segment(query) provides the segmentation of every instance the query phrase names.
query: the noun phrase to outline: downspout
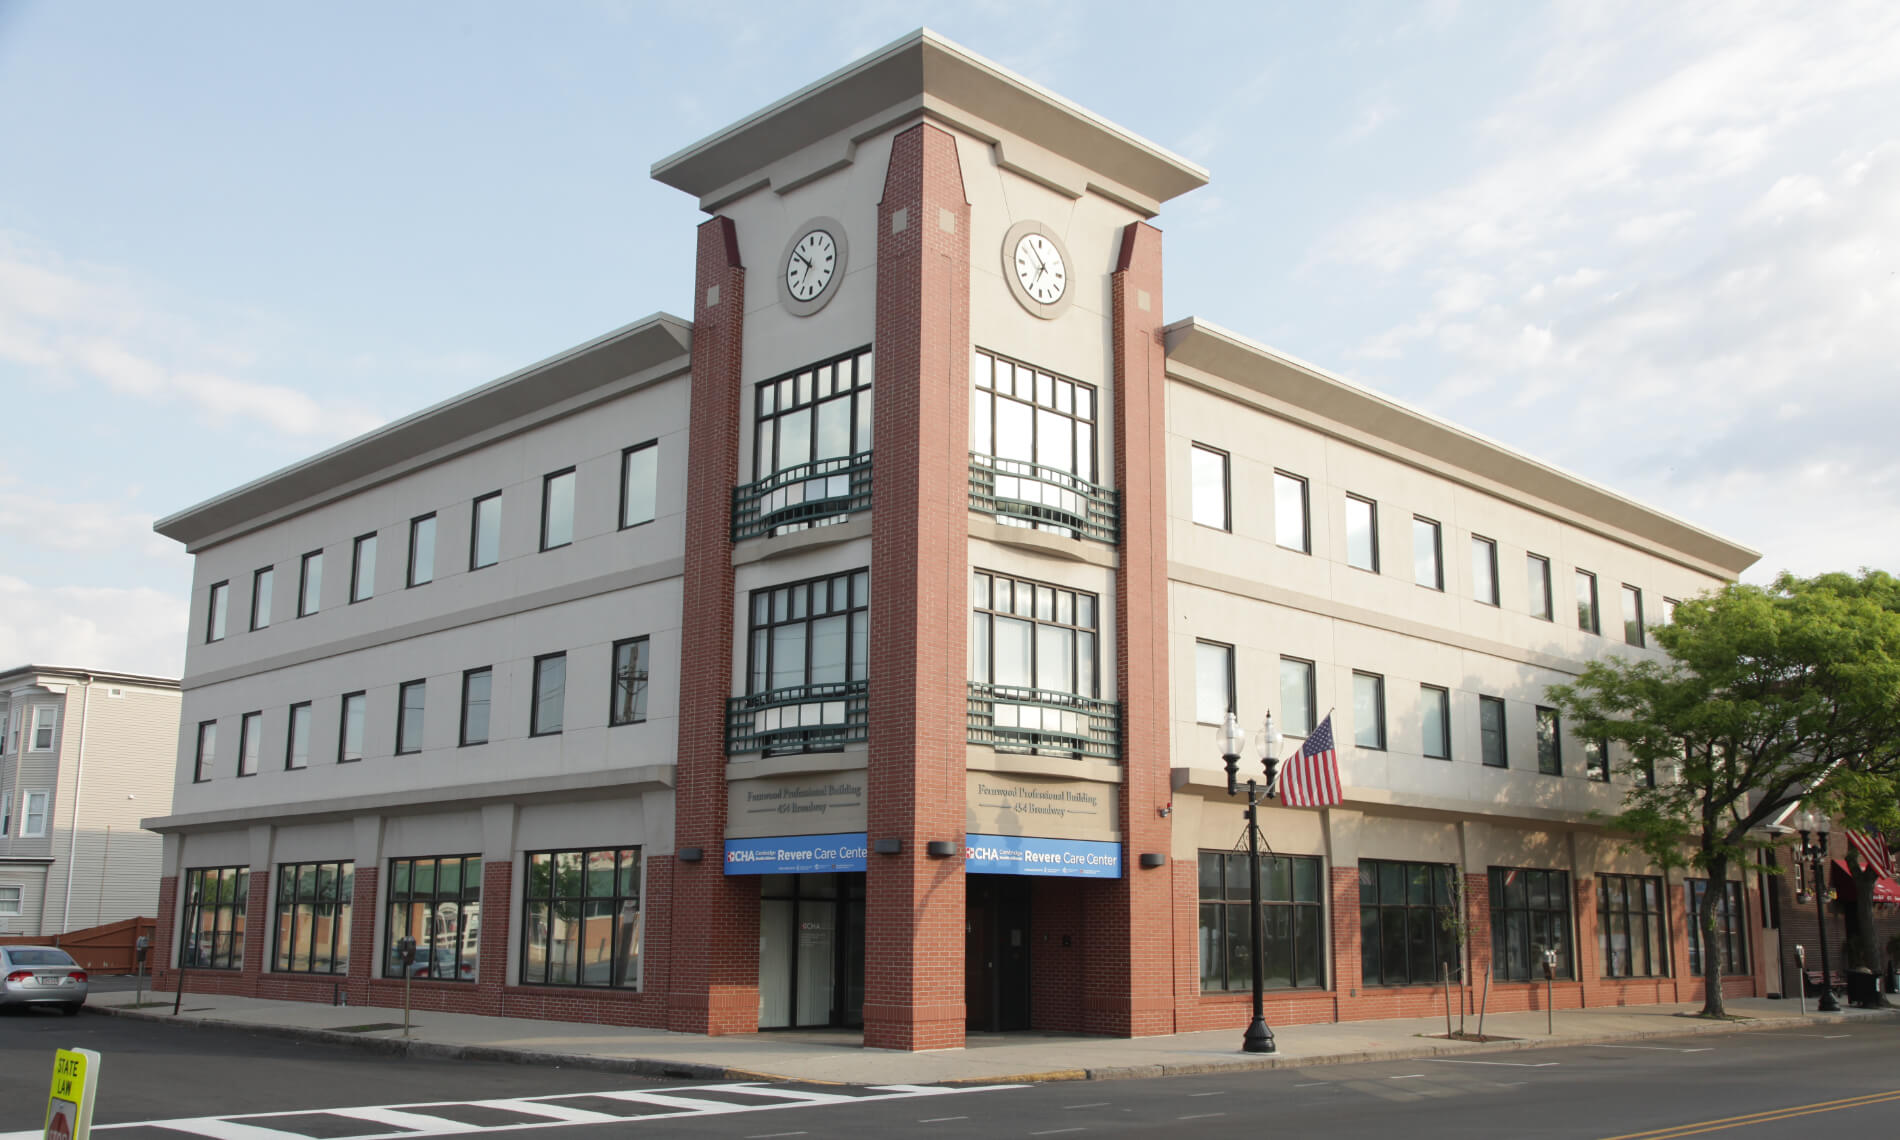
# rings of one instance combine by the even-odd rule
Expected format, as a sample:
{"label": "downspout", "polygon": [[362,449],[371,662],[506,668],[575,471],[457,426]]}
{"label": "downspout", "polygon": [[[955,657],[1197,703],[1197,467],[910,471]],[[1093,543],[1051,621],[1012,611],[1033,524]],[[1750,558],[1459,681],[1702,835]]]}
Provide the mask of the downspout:
{"label": "downspout", "polygon": [[75,761],[75,780],[72,794],[73,800],[70,816],[69,850],[66,873],[65,895],[61,934],[70,932],[70,914],[74,880],[76,873],[76,851],[80,805],[82,797],[83,771],[90,698],[93,679],[89,676],[83,681],[81,726]]}

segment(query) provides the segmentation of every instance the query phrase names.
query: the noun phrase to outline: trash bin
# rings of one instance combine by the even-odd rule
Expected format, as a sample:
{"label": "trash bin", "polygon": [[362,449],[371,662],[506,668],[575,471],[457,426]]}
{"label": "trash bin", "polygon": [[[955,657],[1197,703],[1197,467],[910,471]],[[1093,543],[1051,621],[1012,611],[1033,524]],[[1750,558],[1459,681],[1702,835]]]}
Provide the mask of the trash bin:
{"label": "trash bin", "polygon": [[1846,972],[1845,976],[1847,999],[1851,1005],[1865,1008],[1877,1006],[1879,1002],[1877,977],[1872,971],[1864,968],[1856,968]]}

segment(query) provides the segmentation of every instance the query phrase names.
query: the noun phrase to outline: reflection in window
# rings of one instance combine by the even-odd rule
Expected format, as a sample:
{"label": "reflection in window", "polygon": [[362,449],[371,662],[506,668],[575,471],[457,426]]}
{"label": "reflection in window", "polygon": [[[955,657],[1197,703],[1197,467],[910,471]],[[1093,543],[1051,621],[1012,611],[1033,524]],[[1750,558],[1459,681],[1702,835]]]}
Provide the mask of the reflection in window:
{"label": "reflection in window", "polygon": [[616,642],[612,650],[612,703],[610,711],[610,724],[619,725],[645,721],[648,684],[648,638],[640,637]]}
{"label": "reflection in window", "polygon": [[1192,522],[1224,531],[1231,529],[1229,505],[1229,458],[1227,454],[1197,443],[1190,448],[1191,506]]}
{"label": "reflection in window", "polygon": [[1559,713],[1554,709],[1545,707],[1537,707],[1537,735],[1538,769],[1541,774],[1562,776],[1562,768]]}
{"label": "reflection in window", "polygon": [[492,667],[480,667],[464,672],[460,740],[461,745],[485,744],[489,737]]}
{"label": "reflection in window", "polygon": [[1550,621],[1553,616],[1551,587],[1550,564],[1548,558],[1535,554],[1527,554],[1528,611],[1532,616]]}
{"label": "reflection in window", "polygon": [[1346,522],[1347,560],[1349,566],[1375,573],[1379,571],[1377,531],[1377,509],[1375,501],[1348,495],[1345,502]]}
{"label": "reflection in window", "polygon": [[[1264,976],[1268,987],[1322,986],[1324,943],[1321,930],[1321,862],[1318,858],[1265,855],[1261,861]],[[1199,934],[1202,990],[1244,990],[1251,987],[1251,908],[1247,858],[1240,854],[1204,851],[1199,854]]]}
{"label": "reflection in window", "polygon": [[1291,735],[1303,736],[1311,732],[1316,722],[1316,702],[1314,668],[1313,662],[1283,656],[1280,660],[1280,691],[1281,711],[1284,723],[1283,731]]}
{"label": "reflection in window", "polygon": [[244,966],[245,930],[249,872],[246,867],[188,869],[181,885],[184,899],[178,964],[187,968],[238,970]]}
{"label": "reflection in window", "polygon": [[1449,732],[1449,693],[1445,688],[1421,684],[1421,698],[1422,750],[1426,758],[1451,759]]}
{"label": "reflection in window", "polygon": [[1354,697],[1354,743],[1360,747],[1382,750],[1386,748],[1384,677],[1355,671],[1353,675]]}
{"label": "reflection in window", "polygon": [[537,657],[534,662],[534,684],[530,734],[534,736],[558,734],[564,729],[565,652]]}
{"label": "reflection in window", "polygon": [[1096,392],[1092,386],[977,349],[972,357],[971,451],[994,469],[994,494],[997,499],[1037,504],[1053,512],[1049,523],[999,513],[999,522],[1074,534],[1064,520],[1082,521],[1088,513],[1085,497],[1098,481],[1095,432]]}
{"label": "reflection in window", "polygon": [[1363,860],[1359,861],[1362,983],[1367,986],[1419,985],[1439,983],[1448,969],[1454,979],[1460,971],[1459,946],[1444,924],[1447,914],[1455,912],[1454,868],[1447,864]]}
{"label": "reflection in window", "polygon": [[1555,976],[1563,980],[1574,977],[1571,937],[1569,874],[1560,870],[1491,867],[1489,873],[1493,963],[1496,974],[1501,980],[1528,981],[1543,977],[1547,951],[1553,955]]}
{"label": "reflection in window", "polygon": [[642,932],[641,897],[641,848],[533,853],[528,856],[523,901],[521,984],[624,988],[639,987]]}
{"label": "reflection in window", "polygon": [[1308,482],[1305,478],[1277,470],[1274,475],[1275,519],[1276,544],[1280,547],[1306,553],[1310,553],[1309,498]]}
{"label": "reflection in window", "polygon": [[348,968],[353,892],[353,861],[317,863],[283,864],[278,867],[278,880],[275,947],[272,969],[281,972],[345,974]]}
{"label": "reflection in window", "polygon": [[1418,585],[1441,591],[1444,587],[1440,525],[1432,520],[1416,517],[1413,524],[1415,581]]}
{"label": "reflection in window", "polygon": [[1471,539],[1471,549],[1473,596],[1476,601],[1495,606],[1499,604],[1496,543],[1492,540],[1474,535]]}
{"label": "reflection in window", "polygon": [[1501,698],[1480,695],[1479,702],[1482,763],[1486,766],[1498,768],[1508,768],[1508,755],[1505,719],[1506,705]]}
{"label": "reflection in window", "polygon": [[657,499],[657,440],[626,448],[622,455],[620,527],[624,529],[651,521],[656,517]]}
{"label": "reflection in window", "polygon": [[544,476],[542,504],[542,525],[540,549],[544,551],[567,545],[573,542],[576,472],[572,468]]}
{"label": "reflection in window", "polygon": [[786,516],[771,529],[775,535],[839,521],[849,512],[854,488],[850,468],[853,459],[872,450],[874,356],[869,347],[762,382],[755,389],[754,483],[774,481],[759,507],[762,517]]}
{"label": "reflection in window", "polygon": [[1605,977],[1652,977],[1668,975],[1666,928],[1662,905],[1663,892],[1662,881],[1659,877],[1597,874],[1597,891],[1599,955]]}
{"label": "reflection in window", "polygon": [[403,936],[415,939],[415,956],[408,968],[411,978],[471,982],[478,981],[482,863],[479,856],[391,859],[383,975],[391,978],[404,976],[397,944]]}
{"label": "reflection in window", "polygon": [[1234,652],[1231,646],[1205,641],[1196,641],[1196,718],[1198,723],[1219,725],[1224,723],[1227,713],[1235,709]]}

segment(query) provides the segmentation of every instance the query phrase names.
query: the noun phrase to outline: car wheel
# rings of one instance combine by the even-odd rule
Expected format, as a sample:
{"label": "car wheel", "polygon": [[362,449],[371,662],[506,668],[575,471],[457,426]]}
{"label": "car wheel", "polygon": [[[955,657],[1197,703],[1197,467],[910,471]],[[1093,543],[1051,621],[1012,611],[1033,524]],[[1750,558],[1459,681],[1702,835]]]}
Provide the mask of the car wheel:
{"label": "car wheel", "polygon": [[83,1003],[75,1003],[61,1006],[60,1009],[62,1014],[69,1017],[78,1015],[81,1011],[83,1007]]}

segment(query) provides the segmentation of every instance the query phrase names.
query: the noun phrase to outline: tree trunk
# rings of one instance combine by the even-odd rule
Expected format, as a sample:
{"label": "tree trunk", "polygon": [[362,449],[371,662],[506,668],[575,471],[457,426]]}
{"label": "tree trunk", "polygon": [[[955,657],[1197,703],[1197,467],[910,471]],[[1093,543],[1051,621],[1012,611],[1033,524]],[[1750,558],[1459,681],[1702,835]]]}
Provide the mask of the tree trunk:
{"label": "tree trunk", "polygon": [[[1858,966],[1880,973],[1885,965],[1875,938],[1873,909],[1875,885],[1880,876],[1878,870],[1861,862],[1857,851],[1850,842],[1847,854],[1848,870],[1855,886],[1853,950],[1851,961],[1843,946],[1843,969]],[[1874,998],[1876,1007],[1889,1007],[1885,997],[1876,992]]]}
{"label": "tree trunk", "polygon": [[1722,984],[1722,972],[1725,965],[1723,943],[1717,938],[1717,910],[1726,882],[1727,858],[1710,859],[1707,870],[1709,878],[1694,920],[1700,931],[1703,975],[1705,983],[1705,1003],[1700,1015],[1706,1017],[1721,1018],[1726,1016]]}

